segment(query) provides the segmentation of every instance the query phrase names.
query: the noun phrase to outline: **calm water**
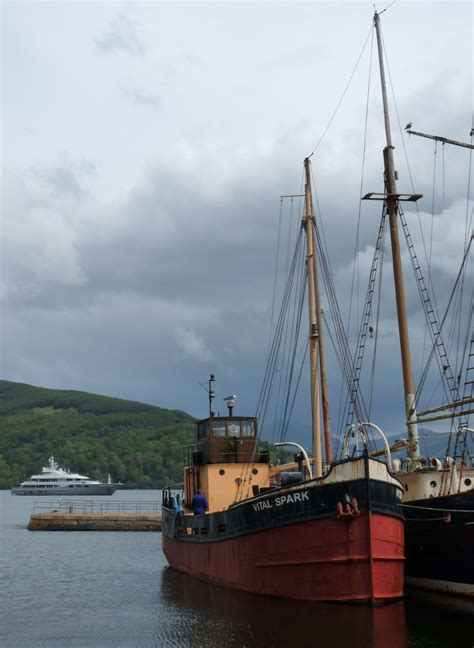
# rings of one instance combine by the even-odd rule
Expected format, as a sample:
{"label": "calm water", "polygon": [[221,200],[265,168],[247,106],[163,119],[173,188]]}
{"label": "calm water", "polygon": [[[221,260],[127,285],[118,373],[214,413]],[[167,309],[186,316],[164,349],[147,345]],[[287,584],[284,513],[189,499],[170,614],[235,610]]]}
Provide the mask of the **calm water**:
{"label": "calm water", "polygon": [[[156,533],[70,532],[28,532],[26,526],[35,500],[45,501],[50,498],[16,497],[0,490],[0,647],[5,648],[42,648],[197,647],[216,648],[229,646],[250,647],[294,647],[417,648],[474,646],[474,603],[441,596],[410,593],[405,601],[375,609],[337,604],[314,604],[265,598],[235,592],[200,582],[169,570],[161,550],[161,535]],[[106,500],[158,500],[162,494],[156,491],[121,491]]]}

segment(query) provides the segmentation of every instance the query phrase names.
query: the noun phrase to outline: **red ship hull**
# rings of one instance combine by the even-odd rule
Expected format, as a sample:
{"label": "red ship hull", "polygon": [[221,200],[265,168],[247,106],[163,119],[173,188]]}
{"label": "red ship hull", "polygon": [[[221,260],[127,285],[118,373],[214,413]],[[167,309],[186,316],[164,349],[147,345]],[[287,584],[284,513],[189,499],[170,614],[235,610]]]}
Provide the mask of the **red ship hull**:
{"label": "red ship hull", "polygon": [[404,570],[404,524],[402,519],[381,513],[366,511],[359,516],[341,520],[335,516],[309,520],[259,531],[224,540],[203,542],[186,542],[163,534],[163,549],[170,566],[195,577],[247,592],[288,598],[320,601],[383,602],[403,596]]}

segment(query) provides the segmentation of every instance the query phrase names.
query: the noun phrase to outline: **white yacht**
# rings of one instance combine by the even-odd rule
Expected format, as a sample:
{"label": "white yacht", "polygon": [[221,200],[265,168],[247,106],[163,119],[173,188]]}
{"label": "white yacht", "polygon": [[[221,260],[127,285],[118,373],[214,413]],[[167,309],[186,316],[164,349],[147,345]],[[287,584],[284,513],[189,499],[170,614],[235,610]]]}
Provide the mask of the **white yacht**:
{"label": "white yacht", "polygon": [[103,483],[85,476],[62,469],[55,460],[53,455],[49,459],[48,466],[42,468],[42,473],[34,475],[11,490],[11,494],[16,495],[49,495],[54,496],[59,495],[63,496],[104,495],[111,495],[123,485],[119,483],[111,483],[110,474],[108,483]]}

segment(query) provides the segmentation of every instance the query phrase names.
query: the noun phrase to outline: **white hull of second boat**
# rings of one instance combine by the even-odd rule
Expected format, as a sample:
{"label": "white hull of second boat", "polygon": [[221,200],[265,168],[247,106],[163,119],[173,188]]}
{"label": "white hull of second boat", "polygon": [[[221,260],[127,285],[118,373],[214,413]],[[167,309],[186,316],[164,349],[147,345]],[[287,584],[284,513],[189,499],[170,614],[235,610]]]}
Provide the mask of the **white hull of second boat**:
{"label": "white hull of second boat", "polygon": [[72,487],[67,487],[41,488],[19,487],[11,489],[11,495],[36,496],[69,496],[73,497],[80,496],[104,496],[111,495],[117,490],[117,486],[112,484],[105,484],[101,485],[92,485],[84,486],[80,485]]}
{"label": "white hull of second boat", "polygon": [[62,469],[54,459],[54,456],[50,456],[48,466],[43,467],[41,473],[32,476],[17,486],[11,489],[11,495],[30,496],[101,496],[99,495],[110,496],[123,485],[120,483],[113,483],[110,476],[106,484],[96,480],[92,480],[88,477]]}

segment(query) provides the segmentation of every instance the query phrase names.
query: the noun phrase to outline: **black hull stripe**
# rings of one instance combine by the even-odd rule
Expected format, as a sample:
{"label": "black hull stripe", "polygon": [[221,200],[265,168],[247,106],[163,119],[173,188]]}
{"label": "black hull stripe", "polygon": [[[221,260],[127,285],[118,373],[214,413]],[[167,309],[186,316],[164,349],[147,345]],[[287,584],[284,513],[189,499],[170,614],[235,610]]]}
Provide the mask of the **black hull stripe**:
{"label": "black hull stripe", "polygon": [[[402,505],[397,496],[398,489],[394,484],[373,480],[360,479],[352,481],[315,486],[313,481],[307,485],[303,484],[297,489],[280,489],[246,501],[225,511],[204,515],[177,515],[175,511],[163,507],[163,532],[166,536],[185,542],[213,542],[226,540],[251,533],[320,518],[337,517],[337,503],[356,498],[360,512],[372,511],[392,517],[403,519]],[[291,494],[292,498],[288,503],[284,498]]]}

